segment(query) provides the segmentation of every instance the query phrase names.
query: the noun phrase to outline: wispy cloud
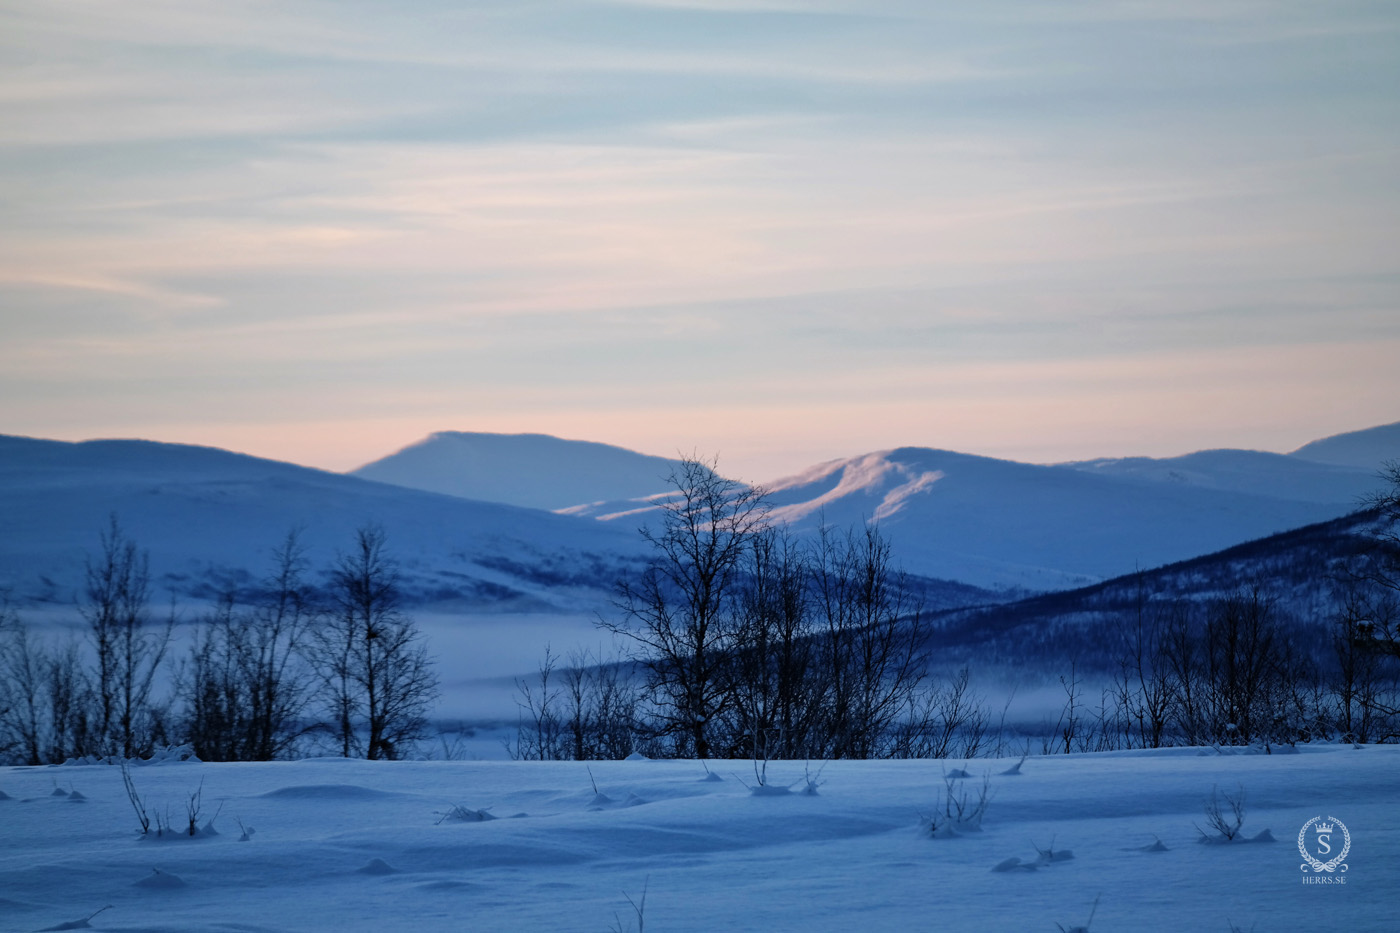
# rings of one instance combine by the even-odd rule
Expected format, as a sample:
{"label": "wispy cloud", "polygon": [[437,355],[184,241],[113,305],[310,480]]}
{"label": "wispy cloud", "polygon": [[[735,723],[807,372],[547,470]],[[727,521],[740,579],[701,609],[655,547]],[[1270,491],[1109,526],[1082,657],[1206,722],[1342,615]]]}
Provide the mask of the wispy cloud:
{"label": "wispy cloud", "polygon": [[[1131,428],[1128,399],[1157,413],[1165,443],[1231,419],[1249,426],[1291,378],[1312,394],[1289,403],[1311,425],[1350,405],[1350,427],[1393,419],[1400,377],[1371,351],[1399,340],[1400,64],[1395,11],[1369,3],[1024,2],[952,9],[912,1],[788,3],[783,0],[539,0],[465,5],[183,0],[0,2],[0,421],[28,434],[164,434],[196,427],[205,443],[225,424],[244,438],[331,437],[347,403],[366,410],[359,455],[341,442],[336,457],[367,460],[410,437],[379,438],[383,426],[549,430],[673,450],[665,430],[694,431],[693,445],[752,451],[756,463],[873,443],[975,444],[1004,453],[1050,450],[1056,430],[1098,455]],[[1173,404],[1170,371],[1193,374]],[[1200,386],[1238,401],[1204,405]],[[280,427],[255,429],[270,407]]]}

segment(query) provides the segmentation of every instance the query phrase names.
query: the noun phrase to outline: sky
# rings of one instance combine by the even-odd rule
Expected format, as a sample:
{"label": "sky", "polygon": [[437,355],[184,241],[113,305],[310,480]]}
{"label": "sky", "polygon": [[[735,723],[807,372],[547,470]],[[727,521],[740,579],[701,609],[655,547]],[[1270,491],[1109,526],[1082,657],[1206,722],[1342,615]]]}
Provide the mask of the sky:
{"label": "sky", "polygon": [[701,452],[739,478],[763,482],[827,459],[910,444],[1038,462],[1106,456],[1171,455],[1220,445],[1286,451],[1320,437],[1400,420],[1400,5],[1384,0],[1085,0],[933,4],[915,0],[336,0],[0,0],[0,432],[69,440],[122,436],[202,444],[346,471],[441,430],[550,433],[662,454]]}

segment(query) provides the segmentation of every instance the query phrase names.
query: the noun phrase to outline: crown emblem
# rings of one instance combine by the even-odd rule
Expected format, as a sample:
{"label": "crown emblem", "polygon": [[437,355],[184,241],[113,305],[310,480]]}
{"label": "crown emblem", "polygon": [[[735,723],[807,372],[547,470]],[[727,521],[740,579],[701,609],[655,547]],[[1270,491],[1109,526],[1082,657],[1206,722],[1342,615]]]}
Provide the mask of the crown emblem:
{"label": "crown emblem", "polygon": [[1334,825],[1330,823],[1321,822],[1315,825],[1315,831],[1319,833],[1330,833],[1334,831]]}

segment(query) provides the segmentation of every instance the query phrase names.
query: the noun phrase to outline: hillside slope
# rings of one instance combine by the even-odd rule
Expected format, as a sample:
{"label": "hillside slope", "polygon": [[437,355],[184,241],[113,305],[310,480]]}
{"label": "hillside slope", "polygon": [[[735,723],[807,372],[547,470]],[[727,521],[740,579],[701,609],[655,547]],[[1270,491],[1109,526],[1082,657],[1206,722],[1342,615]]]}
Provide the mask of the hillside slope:
{"label": "hillside slope", "polygon": [[1044,669],[1064,672],[1074,665],[1085,671],[1113,672],[1125,644],[1123,632],[1134,625],[1141,611],[1145,618],[1160,618],[1174,606],[1200,604],[1243,592],[1259,591],[1286,618],[1293,646],[1322,665],[1332,655],[1331,624],[1349,563],[1360,555],[1388,546],[1376,534],[1388,526],[1377,511],[1368,510],[1244,543],[1213,553],[1123,576],[1073,590],[1044,594],[999,606],[942,613],[937,619],[935,640],[944,654],[980,664],[1024,664],[1031,659]]}
{"label": "hillside slope", "polygon": [[543,608],[576,598],[591,603],[607,597],[619,566],[639,554],[638,537],[631,528],[580,522],[541,511],[427,493],[210,448],[127,440],[70,443],[0,436],[0,510],[5,526],[0,541],[0,586],[10,586],[18,598],[71,602],[83,581],[85,561],[99,551],[99,534],[115,515],[127,535],[149,552],[155,592],[208,597],[226,585],[256,581],[266,569],[267,554],[293,529],[299,529],[313,566],[325,567],[349,547],[356,529],[371,523],[384,527],[390,550],[401,564],[406,594],[416,601],[449,601],[502,608]]}

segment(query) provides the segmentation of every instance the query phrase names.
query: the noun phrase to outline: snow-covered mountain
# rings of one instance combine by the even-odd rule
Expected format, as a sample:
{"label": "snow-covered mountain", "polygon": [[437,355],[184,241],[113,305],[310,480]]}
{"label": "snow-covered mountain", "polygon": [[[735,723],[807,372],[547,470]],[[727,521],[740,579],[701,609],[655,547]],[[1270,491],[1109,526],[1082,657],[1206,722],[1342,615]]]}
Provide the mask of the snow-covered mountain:
{"label": "snow-covered mountain", "polygon": [[557,510],[586,503],[635,497],[664,491],[676,461],[599,443],[562,439],[542,434],[507,434],[440,432],[388,456],[352,471],[354,476],[416,489],[540,509]]}
{"label": "snow-covered mountain", "polygon": [[1121,471],[1033,465],[920,448],[902,448],[825,464],[768,486],[776,517],[799,529],[813,529],[823,522],[839,526],[876,519],[905,564],[922,574],[956,579],[980,585],[1056,589],[1192,557],[1352,511],[1358,491],[1374,488],[1375,482],[1352,474],[1329,478],[1334,490],[1324,502],[1304,481],[1305,496],[1285,497],[1291,474],[1275,482],[1259,481],[1260,492],[1222,468],[1215,471],[1217,483],[1184,483]]}
{"label": "snow-covered mountain", "polygon": [[607,598],[621,565],[640,553],[636,529],[583,522],[542,511],[429,493],[209,448],[126,440],[73,443],[0,436],[0,587],[11,587],[17,599],[70,603],[83,580],[85,561],[99,552],[99,534],[115,515],[126,535],[150,554],[154,595],[213,596],[222,585],[256,582],[267,569],[268,554],[293,529],[299,529],[313,567],[324,567],[350,547],[357,528],[374,523],[384,528],[389,549],[400,563],[406,592],[412,599],[498,608],[549,609],[563,601],[574,608]]}
{"label": "snow-covered mountain", "polygon": [[1316,462],[1348,466],[1374,472],[1385,462],[1400,459],[1400,422],[1332,436],[1309,443],[1292,452],[1293,457]]}
{"label": "snow-covered mountain", "polygon": [[[622,568],[645,556],[636,526],[654,517],[673,462],[604,445],[546,437],[442,433],[346,476],[207,448],[136,441],[59,442],[0,436],[0,583],[21,598],[70,602],[110,515],[151,555],[158,589],[207,596],[231,582],[257,580],[272,548],[294,527],[301,528],[315,566],[327,566],[366,522],[383,525],[415,599],[499,608],[576,608],[605,601]],[[894,545],[896,560],[913,574],[979,586],[1037,591],[1064,589],[1196,556],[1351,512],[1378,484],[1375,467],[1400,453],[1400,426],[1394,425],[1312,443],[1290,455],[1224,449],[1159,460],[1136,458],[1038,466],[925,448],[900,448],[829,462],[766,485],[776,518],[800,534],[876,520]]]}
{"label": "snow-covered mountain", "polygon": [[1320,504],[1357,507],[1362,499],[1376,488],[1376,467],[1365,468],[1305,460],[1296,456],[1246,450],[1224,449],[1202,451],[1176,457],[1159,459],[1140,457],[1073,462],[1063,465],[1099,475],[1134,479]]}
{"label": "snow-covered mountain", "polygon": [[[832,461],[765,485],[775,518],[799,532],[810,532],[824,524],[841,527],[877,520],[904,566],[914,573],[984,586],[1036,590],[1063,589],[1220,550],[1236,544],[1349,513],[1380,484],[1374,471],[1305,461],[1291,456],[1251,451],[1209,451],[1163,460],[1134,458],[1053,465],[1035,465],[912,446]],[[641,499],[597,503],[572,509],[573,514],[636,524],[655,504]]]}

